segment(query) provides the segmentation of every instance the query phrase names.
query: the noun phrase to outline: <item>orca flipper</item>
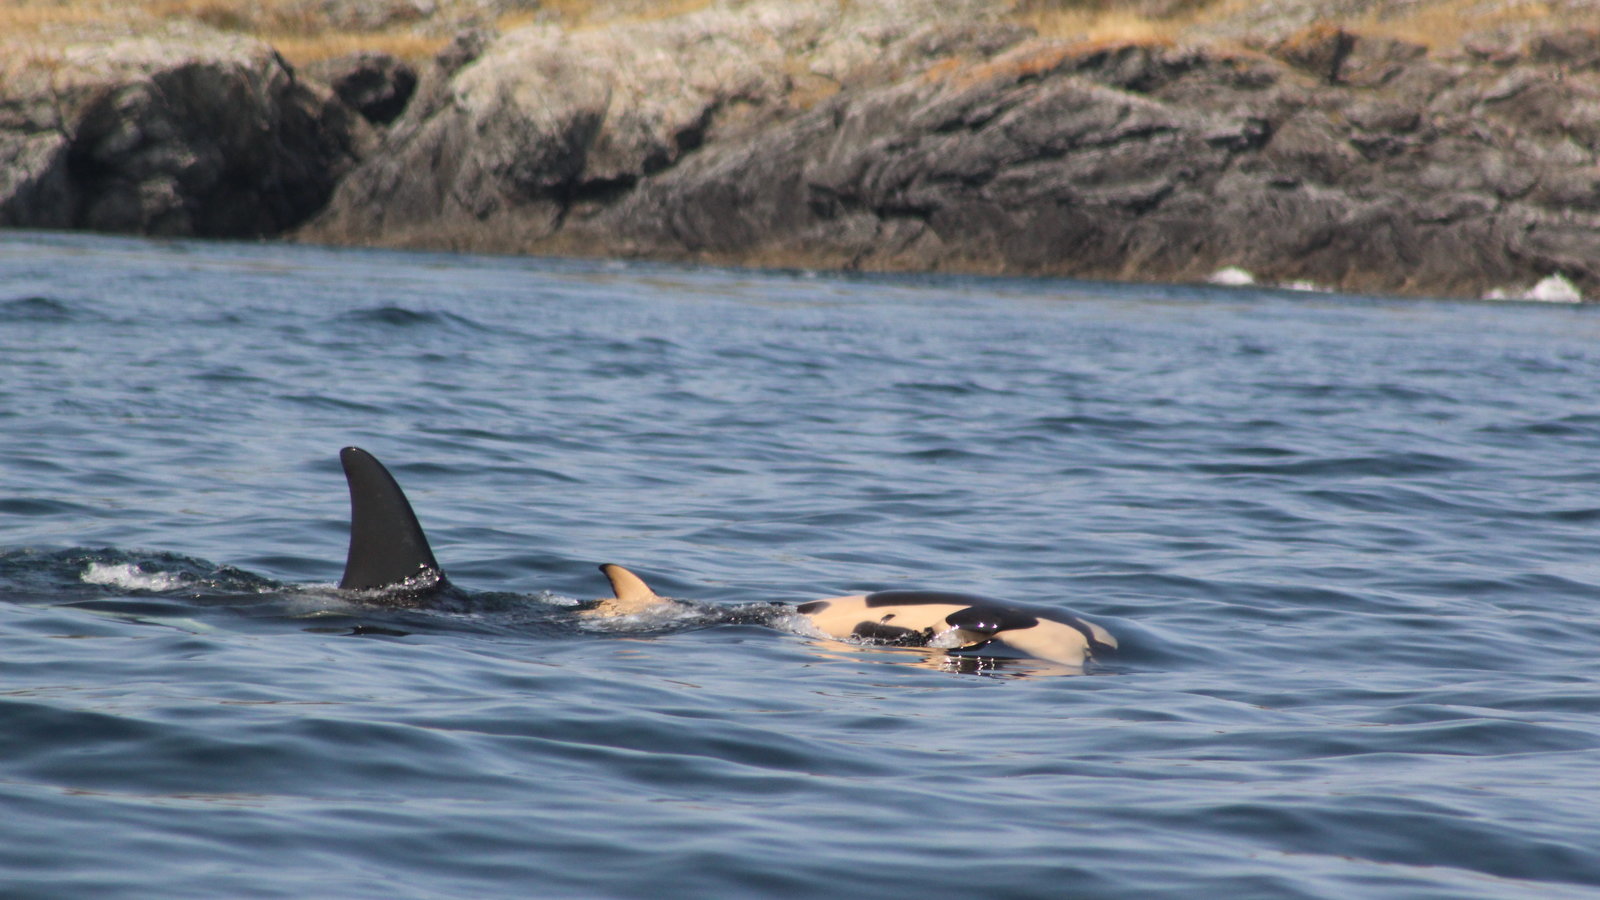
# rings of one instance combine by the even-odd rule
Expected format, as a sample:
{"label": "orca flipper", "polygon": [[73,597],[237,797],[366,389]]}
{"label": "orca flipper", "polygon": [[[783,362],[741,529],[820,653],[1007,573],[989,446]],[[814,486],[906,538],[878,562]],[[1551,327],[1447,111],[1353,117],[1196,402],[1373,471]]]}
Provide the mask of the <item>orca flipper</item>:
{"label": "orca flipper", "polygon": [[364,590],[398,587],[429,588],[442,586],[447,582],[411,506],[395,479],[375,457],[358,447],[346,447],[339,452],[351,498],[351,528],[346,567],[339,585],[341,589]]}

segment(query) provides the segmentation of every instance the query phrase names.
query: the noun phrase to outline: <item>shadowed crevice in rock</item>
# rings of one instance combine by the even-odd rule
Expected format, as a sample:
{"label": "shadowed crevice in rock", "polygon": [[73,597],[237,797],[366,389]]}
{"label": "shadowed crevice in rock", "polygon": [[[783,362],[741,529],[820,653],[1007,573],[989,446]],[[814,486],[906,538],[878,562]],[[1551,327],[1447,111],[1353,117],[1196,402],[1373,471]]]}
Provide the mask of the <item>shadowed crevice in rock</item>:
{"label": "shadowed crevice in rock", "polygon": [[391,54],[363,51],[322,61],[306,69],[304,75],[329,86],[340,100],[374,124],[386,125],[394,121],[404,111],[417,86],[417,75],[414,68]]}
{"label": "shadowed crevice in rock", "polygon": [[75,228],[176,236],[254,237],[275,235],[300,223],[325,204],[337,181],[373,140],[362,121],[324,91],[299,79],[271,48],[258,42],[215,35],[202,39],[131,39],[106,46],[78,48],[83,64],[68,71],[43,73],[8,85],[0,127],[0,224],[15,227]]}

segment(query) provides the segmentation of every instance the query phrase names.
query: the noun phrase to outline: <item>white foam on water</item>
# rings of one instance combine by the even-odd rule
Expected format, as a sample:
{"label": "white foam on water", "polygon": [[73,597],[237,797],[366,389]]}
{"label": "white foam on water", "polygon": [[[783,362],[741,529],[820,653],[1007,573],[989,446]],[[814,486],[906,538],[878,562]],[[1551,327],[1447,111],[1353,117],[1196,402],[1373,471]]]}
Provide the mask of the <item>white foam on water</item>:
{"label": "white foam on water", "polygon": [[716,620],[720,614],[717,610],[693,602],[662,598],[668,601],[637,612],[620,615],[599,617],[579,616],[579,626],[588,631],[611,633],[653,632],[674,627]]}
{"label": "white foam on water", "polygon": [[1303,292],[1329,292],[1328,288],[1311,281],[1302,279],[1285,282],[1278,286],[1282,289]]}
{"label": "white foam on water", "polygon": [[1519,292],[1513,289],[1494,289],[1487,292],[1482,299],[1488,300],[1504,300],[1558,303],[1581,303],[1584,299],[1577,287],[1564,276],[1558,273],[1545,277],[1527,290]]}
{"label": "white foam on water", "polygon": [[831,640],[836,639],[815,626],[814,622],[808,617],[792,611],[785,611],[772,617],[768,623],[773,628],[801,636],[818,639]]}
{"label": "white foam on water", "polygon": [[1250,272],[1242,268],[1234,266],[1229,266],[1218,270],[1210,275],[1207,279],[1208,283],[1224,286],[1247,286],[1255,284],[1255,278]]}
{"label": "white foam on water", "polygon": [[91,562],[79,578],[86,584],[103,585],[133,590],[154,591],[172,590],[183,586],[184,582],[180,576],[169,573],[146,573],[137,564],[129,563],[112,564],[96,562]]}
{"label": "white foam on water", "polygon": [[582,605],[585,601],[572,597],[555,593],[550,591],[543,591],[534,597],[539,602],[562,607],[574,607]]}
{"label": "white foam on water", "polygon": [[1524,295],[1524,299],[1543,302],[1570,303],[1579,303],[1583,301],[1583,297],[1575,285],[1561,274],[1553,274],[1539,281]]}

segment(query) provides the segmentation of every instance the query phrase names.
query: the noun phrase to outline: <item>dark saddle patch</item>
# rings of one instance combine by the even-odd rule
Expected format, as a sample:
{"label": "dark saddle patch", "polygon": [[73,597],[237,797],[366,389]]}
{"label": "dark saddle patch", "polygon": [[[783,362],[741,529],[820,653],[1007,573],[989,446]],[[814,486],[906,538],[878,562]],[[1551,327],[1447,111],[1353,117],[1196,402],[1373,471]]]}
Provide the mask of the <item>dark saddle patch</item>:
{"label": "dark saddle patch", "polygon": [[953,613],[945,618],[948,623],[964,630],[981,634],[992,635],[1002,631],[1032,628],[1039,624],[1040,619],[1028,611],[1007,605],[985,601],[981,601],[966,608]]}

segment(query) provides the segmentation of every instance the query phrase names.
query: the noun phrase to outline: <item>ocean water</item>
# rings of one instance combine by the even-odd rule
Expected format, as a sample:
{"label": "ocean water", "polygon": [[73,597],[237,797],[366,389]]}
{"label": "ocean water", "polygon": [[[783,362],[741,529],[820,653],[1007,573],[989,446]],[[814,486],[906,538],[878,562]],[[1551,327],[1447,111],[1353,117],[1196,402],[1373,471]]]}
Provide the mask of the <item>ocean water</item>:
{"label": "ocean water", "polygon": [[[1600,897],[1600,312],[1589,307],[1408,301],[1250,289],[928,277],[861,277],[15,233],[0,238],[0,897],[65,897]],[[836,593],[915,586],[1070,607],[1115,632],[1123,650],[1084,669],[818,641],[771,609]],[[336,452],[353,443],[376,453],[405,487],[462,599],[439,608],[387,609],[338,593],[349,507]],[[598,563],[626,564],[693,613],[596,625],[577,620],[572,604],[606,594]]]}

